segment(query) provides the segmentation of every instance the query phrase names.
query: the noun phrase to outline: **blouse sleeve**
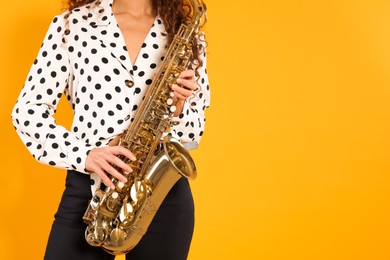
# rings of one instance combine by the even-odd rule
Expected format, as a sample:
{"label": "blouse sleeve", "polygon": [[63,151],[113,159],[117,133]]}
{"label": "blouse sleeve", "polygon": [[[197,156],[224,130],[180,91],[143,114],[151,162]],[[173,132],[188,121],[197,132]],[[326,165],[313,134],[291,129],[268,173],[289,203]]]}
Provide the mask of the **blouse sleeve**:
{"label": "blouse sleeve", "polygon": [[210,105],[210,91],[208,78],[206,66],[206,51],[203,52],[202,57],[203,65],[198,69],[199,76],[195,79],[199,86],[199,89],[195,93],[193,97],[186,99],[182,112],[178,117],[174,117],[173,120],[177,122],[175,126],[172,127],[172,132],[173,137],[177,138],[181,143],[195,142],[199,143],[204,131],[205,123],[206,120],[205,115],[205,111]]}
{"label": "blouse sleeve", "polygon": [[53,116],[60,98],[65,88],[70,87],[72,83],[72,73],[67,49],[63,41],[63,37],[65,29],[65,22],[63,16],[56,16],[53,20],[44,39],[38,54],[30,70],[24,86],[14,107],[12,113],[12,120],[15,128],[22,141],[37,161],[60,168],[72,169],[86,173],[85,164],[87,154],[93,147],[62,126],[57,125]]}

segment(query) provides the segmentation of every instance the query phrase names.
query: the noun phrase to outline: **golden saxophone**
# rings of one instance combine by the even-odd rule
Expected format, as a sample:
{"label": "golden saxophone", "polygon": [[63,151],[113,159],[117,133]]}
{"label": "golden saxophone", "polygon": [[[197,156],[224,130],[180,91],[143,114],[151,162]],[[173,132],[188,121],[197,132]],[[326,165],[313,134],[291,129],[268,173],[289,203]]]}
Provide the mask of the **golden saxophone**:
{"label": "golden saxophone", "polygon": [[169,48],[152,84],[149,88],[131,126],[121,137],[119,144],[132,151],[137,160],[132,162],[123,156],[118,156],[132,168],[134,172],[128,173],[117,167],[116,169],[129,180],[125,183],[112,179],[116,189],[107,188],[103,190],[97,190],[90,203],[83,217],[84,222],[88,225],[86,229],[85,237],[88,243],[93,246],[100,246],[106,251],[114,255],[125,254],[134,248],[146,232],[157,210],[172,187],[183,176],[193,180],[196,176],[196,167],[188,151],[176,140],[168,135],[161,140],[164,133],[168,132],[173,123],[172,116],[175,108],[172,104],[171,85],[176,83],[179,74],[189,66],[192,53],[192,41],[199,33],[200,29],[206,21],[206,6],[202,0],[188,0],[189,15],[175,36]]}

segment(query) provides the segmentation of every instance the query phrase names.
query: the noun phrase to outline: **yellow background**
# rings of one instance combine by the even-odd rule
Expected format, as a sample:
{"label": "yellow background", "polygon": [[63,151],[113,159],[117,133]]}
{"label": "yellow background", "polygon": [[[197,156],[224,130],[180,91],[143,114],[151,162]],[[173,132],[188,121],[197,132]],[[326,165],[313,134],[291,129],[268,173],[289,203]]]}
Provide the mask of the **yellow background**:
{"label": "yellow background", "polygon": [[[189,260],[217,259],[312,260],[333,259],[390,260],[390,178],[389,174],[390,136],[390,2],[386,0],[295,0],[222,1],[208,0],[209,22],[206,28],[209,43],[208,54],[208,68],[212,91],[212,107],[207,113],[208,121],[204,138],[199,149],[192,153],[197,161],[199,176],[192,184],[196,205],[196,227]],[[41,43],[52,17],[60,11],[61,1],[37,0],[33,1],[2,1],[0,60],[1,173],[0,232],[0,259],[42,259],[48,234],[64,185],[65,171],[56,169],[36,163],[15,134],[10,119],[11,110]],[[71,113],[66,102],[62,101],[59,107],[58,122],[69,126]]]}

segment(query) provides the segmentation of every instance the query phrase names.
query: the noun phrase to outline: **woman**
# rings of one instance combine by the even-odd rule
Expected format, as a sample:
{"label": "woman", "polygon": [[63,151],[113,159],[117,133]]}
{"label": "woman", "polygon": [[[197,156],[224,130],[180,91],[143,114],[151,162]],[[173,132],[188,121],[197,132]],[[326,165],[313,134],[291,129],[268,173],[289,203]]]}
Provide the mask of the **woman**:
{"label": "woman", "polygon": [[[153,76],[179,26],[184,20],[183,0],[113,0],[87,1],[70,0],[68,10],[53,20],[12,113],[12,117],[17,133],[37,161],[56,167],[68,169],[65,190],[54,220],[44,259],[115,259],[100,248],[89,246],[84,239],[85,226],[82,222],[82,217],[93,194],[103,184],[114,187],[110,180],[111,176],[125,182],[126,178],[114,169],[114,165],[129,173],[130,167],[118,159],[117,154],[135,160],[134,154],[125,148],[117,145],[119,136],[130,126],[147,88],[151,84]],[[126,259],[186,259],[192,237],[194,212],[192,196],[187,179],[181,178],[172,189],[159,209],[147,233],[133,250],[127,254]],[[199,142],[204,130],[204,111],[209,105],[209,92],[204,50],[201,39],[196,38],[191,69],[182,72],[172,90],[176,107],[173,120],[178,122],[169,133],[183,143]],[[53,115],[63,92],[73,108],[74,116],[71,131],[55,123]]]}

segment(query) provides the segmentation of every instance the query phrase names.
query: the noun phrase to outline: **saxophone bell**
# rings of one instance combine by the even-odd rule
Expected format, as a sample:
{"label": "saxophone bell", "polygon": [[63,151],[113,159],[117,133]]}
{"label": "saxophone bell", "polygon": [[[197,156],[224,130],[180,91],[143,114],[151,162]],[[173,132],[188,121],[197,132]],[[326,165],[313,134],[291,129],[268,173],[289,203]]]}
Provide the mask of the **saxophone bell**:
{"label": "saxophone bell", "polygon": [[191,180],[195,179],[197,174],[195,164],[191,156],[184,146],[180,142],[174,138],[170,136],[166,136],[163,140],[162,145],[163,145],[163,149],[155,159],[145,176],[147,180],[153,179],[152,184],[156,182],[154,179],[156,176],[160,176],[163,174],[155,174],[155,172],[172,171],[182,176]]}

